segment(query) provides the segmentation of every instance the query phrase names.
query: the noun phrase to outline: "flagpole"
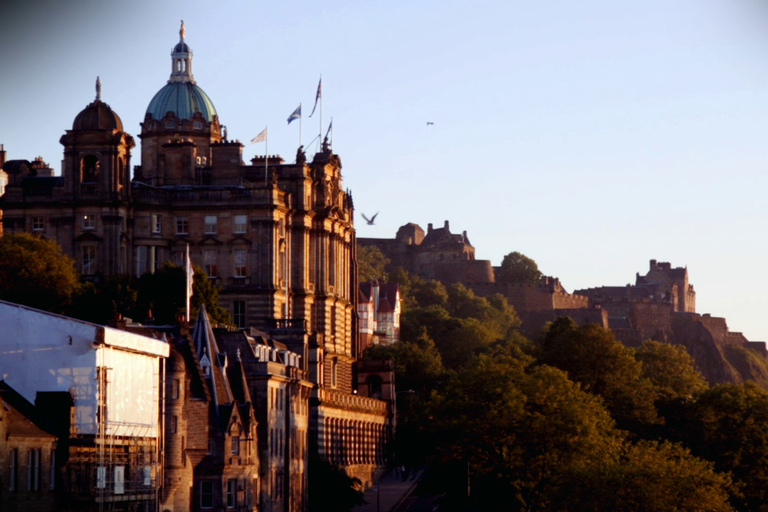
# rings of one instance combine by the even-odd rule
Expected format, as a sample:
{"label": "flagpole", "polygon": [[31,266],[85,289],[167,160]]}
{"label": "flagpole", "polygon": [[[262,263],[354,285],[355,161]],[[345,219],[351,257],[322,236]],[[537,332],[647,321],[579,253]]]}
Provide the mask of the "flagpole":
{"label": "flagpole", "polygon": [[301,102],[299,106],[300,113],[299,117],[300,125],[300,148],[302,145],[302,123],[301,106]]}
{"label": "flagpole", "polygon": [[[320,90],[320,99],[319,97],[320,102],[319,121],[320,121],[319,126],[319,135],[322,136],[322,115],[323,99],[322,90]],[[320,80],[320,84],[322,81],[322,75],[321,73]]]}
{"label": "flagpole", "polygon": [[266,151],[265,158],[265,186],[267,186],[268,182],[268,130],[268,126],[264,128],[266,132],[265,139],[265,153]]}

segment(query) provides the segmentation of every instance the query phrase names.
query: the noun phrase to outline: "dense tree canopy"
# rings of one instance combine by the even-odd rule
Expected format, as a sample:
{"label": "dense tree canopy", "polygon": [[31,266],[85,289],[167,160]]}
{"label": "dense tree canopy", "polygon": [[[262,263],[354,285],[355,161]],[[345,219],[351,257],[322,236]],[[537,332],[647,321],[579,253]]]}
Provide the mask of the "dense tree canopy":
{"label": "dense tree canopy", "polygon": [[58,313],[64,313],[79,290],[79,274],[75,269],[73,260],[63,253],[56,242],[27,234],[6,234],[0,238],[0,299]]}
{"label": "dense tree canopy", "polygon": [[542,341],[539,359],[541,363],[548,364],[566,371],[572,380],[581,384],[586,391],[601,396],[612,415],[622,428],[629,428],[637,423],[653,423],[658,420],[654,403],[656,396],[652,382],[642,376],[642,364],[634,358],[633,351],[616,341],[611,331],[595,324],[579,326],[570,318],[560,318],[551,324]]}
{"label": "dense tree canopy", "polygon": [[386,280],[387,276],[385,270],[390,261],[377,246],[367,246],[357,245],[357,251],[358,282],[362,283],[377,279],[382,279]]}
{"label": "dense tree canopy", "polygon": [[609,459],[620,443],[619,432],[615,430],[613,421],[596,397],[582,391],[559,370],[544,366],[531,366],[532,360],[481,355],[452,379],[441,393],[435,397],[428,410],[433,432],[436,462],[467,468],[472,482],[472,504],[479,510],[540,510],[546,507],[559,475],[565,470],[586,460],[592,461]]}
{"label": "dense tree canopy", "polygon": [[535,261],[521,253],[516,251],[505,255],[496,276],[496,280],[502,282],[527,283],[536,283],[542,275]]}
{"label": "dense tree canopy", "polygon": [[688,399],[706,390],[709,386],[700,372],[696,369],[693,359],[684,347],[651,340],[647,340],[635,352],[635,358],[642,364],[642,376],[647,378],[654,384],[658,398],[667,401],[678,399]]}

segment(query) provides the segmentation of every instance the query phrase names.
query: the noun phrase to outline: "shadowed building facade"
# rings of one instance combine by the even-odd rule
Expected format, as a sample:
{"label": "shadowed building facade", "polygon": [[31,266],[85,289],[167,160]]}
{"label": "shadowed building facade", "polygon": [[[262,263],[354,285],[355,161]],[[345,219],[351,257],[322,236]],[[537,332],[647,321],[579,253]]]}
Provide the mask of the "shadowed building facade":
{"label": "shadowed building facade", "polygon": [[[101,98],[101,88],[97,81],[96,99],[77,115],[72,127],[61,139],[65,151],[61,177],[38,171],[26,160],[9,160],[2,165],[9,182],[0,202],[4,232],[32,232],[57,241],[87,279],[126,273],[137,276],[158,269],[169,260],[181,265],[188,246],[192,260],[222,289],[220,300],[238,328],[255,327],[299,356],[300,368],[312,384],[308,430],[308,448],[327,458],[342,461],[352,473],[367,483],[382,460],[352,451],[351,444],[364,441],[372,445],[389,435],[390,404],[356,395],[355,366],[359,354],[356,319],[357,281],[352,196],[342,188],[341,161],[325,140],[320,150],[309,159],[300,148],[293,164],[277,156],[254,157],[248,165],[242,161],[243,143],[229,139],[211,99],[195,82],[192,72],[193,53],[186,41],[183,25],[178,43],[172,50],[170,79],[149,102],[141,127],[141,162],[130,177],[133,137],[124,131],[120,118]],[[364,435],[353,432],[358,425],[377,424]],[[330,442],[329,429],[344,433]],[[334,453],[356,454],[353,458]]]}

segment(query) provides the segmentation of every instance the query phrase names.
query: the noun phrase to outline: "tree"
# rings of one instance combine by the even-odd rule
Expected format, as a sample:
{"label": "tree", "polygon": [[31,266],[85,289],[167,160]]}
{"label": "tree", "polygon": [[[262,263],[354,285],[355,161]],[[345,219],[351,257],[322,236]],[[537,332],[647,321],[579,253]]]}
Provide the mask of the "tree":
{"label": "tree", "polygon": [[635,358],[642,363],[642,376],[648,378],[654,385],[659,398],[665,401],[683,398],[688,399],[708,389],[709,385],[701,373],[697,370],[693,359],[683,346],[660,342],[652,340],[646,340],[635,352]]}
{"label": "tree", "polygon": [[682,446],[667,442],[660,443],[643,441],[635,445],[626,442],[620,455],[604,463],[575,466],[566,474],[557,490],[552,509],[563,512],[604,511],[640,512],[730,512],[734,510],[729,503],[730,493],[734,491],[730,475],[716,472],[712,463],[695,457]]}
{"label": "tree", "polygon": [[516,251],[508,254],[504,257],[496,277],[497,281],[503,282],[526,283],[536,283],[542,275],[535,261],[519,252]]}
{"label": "tree", "polygon": [[652,382],[641,374],[642,368],[641,363],[634,358],[633,351],[616,341],[611,331],[595,324],[579,326],[571,319],[561,317],[550,325],[542,340],[539,361],[566,371],[572,380],[581,384],[584,390],[602,397],[608,409],[621,428],[633,428],[643,424],[657,423],[658,419],[654,403],[656,396]]}
{"label": "tree", "polygon": [[374,246],[367,246],[357,245],[357,252],[358,274],[358,282],[362,283],[377,279],[382,279],[386,280],[387,276],[385,270],[386,266],[390,263],[390,259],[386,257],[378,247]]}
{"label": "tree", "polygon": [[45,239],[26,234],[6,234],[0,238],[0,299],[56,313],[64,313],[79,289],[79,275],[74,266],[74,261],[68,256],[62,253],[61,249],[55,241]]}
{"label": "tree", "polygon": [[[179,316],[185,314],[186,300],[186,276],[185,269],[168,261],[164,266],[153,273],[146,273],[139,278],[137,286],[138,296],[134,312],[135,317],[142,320],[147,316],[150,310],[157,324],[173,324]],[[194,272],[193,295],[191,299],[191,310],[190,317],[194,322],[201,304],[205,304],[209,316],[212,321],[222,323],[231,323],[231,318],[228,311],[219,305],[219,297],[220,289],[208,277],[200,267],[194,266]]]}
{"label": "tree", "polygon": [[731,500],[738,510],[751,511],[767,511],[768,495],[768,392],[749,382],[745,384],[726,384],[718,385],[702,393],[694,403],[685,408],[686,420],[675,426],[675,435],[691,448],[692,453],[713,462],[717,470],[732,473],[735,483],[740,486],[743,497]]}
{"label": "tree", "polygon": [[310,455],[308,473],[308,483],[309,509],[315,512],[339,512],[348,511],[355,506],[365,504],[362,491],[362,482],[357,478],[349,476],[345,469],[315,455]]}
{"label": "tree", "polygon": [[[605,461],[613,457],[621,442],[621,435],[597,397],[584,392],[561,371],[551,367],[534,365],[531,358],[496,357],[481,355],[449,381],[445,390],[435,397],[427,410],[436,462],[453,467],[471,479],[473,510],[544,510],[561,473],[584,461]],[[447,492],[456,493],[455,486]]]}

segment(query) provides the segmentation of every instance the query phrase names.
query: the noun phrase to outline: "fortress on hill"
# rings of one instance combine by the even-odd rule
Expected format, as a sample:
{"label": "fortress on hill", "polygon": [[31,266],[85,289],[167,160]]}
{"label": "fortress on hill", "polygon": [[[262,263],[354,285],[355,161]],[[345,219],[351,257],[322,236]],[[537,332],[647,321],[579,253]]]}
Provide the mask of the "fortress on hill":
{"label": "fortress on hill", "polygon": [[446,220],[442,228],[434,228],[430,222],[426,232],[417,224],[409,223],[399,228],[394,239],[374,238],[357,238],[360,246],[376,246],[391,260],[391,268],[401,267],[420,278],[437,280],[447,285],[460,282],[481,296],[503,295],[516,310],[522,321],[522,331],[529,336],[537,336],[548,322],[562,316],[570,317],[580,324],[594,323],[611,329],[617,339],[629,347],[638,347],[644,340],[651,339],[685,346],[709,382],[739,382],[749,379],[768,385],[768,374],[757,373],[750,361],[755,357],[763,359],[767,356],[765,342],[749,341],[742,333],[729,331],[725,318],[696,313],[696,295],[686,267],[673,267],[670,263],[651,260],[647,274],[636,273],[635,285],[597,287],[568,292],[557,277],[542,276],[537,283],[502,282],[496,279],[498,269],[488,260],[478,260],[465,230],[460,234],[452,234]]}

